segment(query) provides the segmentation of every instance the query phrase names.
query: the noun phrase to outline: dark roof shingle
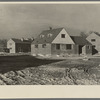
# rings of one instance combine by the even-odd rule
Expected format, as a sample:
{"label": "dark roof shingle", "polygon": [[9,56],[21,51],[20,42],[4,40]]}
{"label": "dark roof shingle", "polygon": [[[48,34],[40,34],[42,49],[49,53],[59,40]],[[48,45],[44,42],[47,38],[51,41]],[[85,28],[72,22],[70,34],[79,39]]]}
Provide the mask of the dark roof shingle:
{"label": "dark roof shingle", "polygon": [[22,41],[21,39],[11,38],[15,43],[27,43],[31,44],[32,41],[30,40],[24,40]]}
{"label": "dark roof shingle", "polygon": [[71,36],[71,37],[75,44],[80,45],[93,45],[91,43],[87,41],[84,37],[78,36]]}

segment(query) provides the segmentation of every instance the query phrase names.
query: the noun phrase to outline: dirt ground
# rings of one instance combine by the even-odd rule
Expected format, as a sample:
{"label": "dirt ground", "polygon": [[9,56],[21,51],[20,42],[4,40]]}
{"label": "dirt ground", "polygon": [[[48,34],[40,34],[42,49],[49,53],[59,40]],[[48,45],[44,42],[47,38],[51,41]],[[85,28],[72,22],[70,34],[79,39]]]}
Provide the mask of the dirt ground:
{"label": "dirt ground", "polygon": [[41,59],[35,58],[31,56],[20,56],[16,57],[8,57],[10,58],[5,57],[1,57],[0,60],[0,84],[3,85],[100,85],[100,59],[99,57],[89,58],[88,60],[78,59],[71,59],[57,60],[51,59],[53,60],[47,59]]}

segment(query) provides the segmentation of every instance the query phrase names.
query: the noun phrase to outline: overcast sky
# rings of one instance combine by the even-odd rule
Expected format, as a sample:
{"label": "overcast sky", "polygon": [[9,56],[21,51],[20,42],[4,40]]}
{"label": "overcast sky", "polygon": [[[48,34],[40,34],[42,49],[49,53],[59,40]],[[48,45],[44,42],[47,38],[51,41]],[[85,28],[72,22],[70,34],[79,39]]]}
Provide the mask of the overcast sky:
{"label": "overcast sky", "polygon": [[49,28],[49,26],[52,26],[54,28],[62,27],[78,29],[82,30],[87,31],[91,30],[100,32],[100,5],[98,4],[61,4],[0,4],[0,38],[8,38],[6,39],[13,37],[17,38],[26,37],[35,37],[43,30],[45,30]]}

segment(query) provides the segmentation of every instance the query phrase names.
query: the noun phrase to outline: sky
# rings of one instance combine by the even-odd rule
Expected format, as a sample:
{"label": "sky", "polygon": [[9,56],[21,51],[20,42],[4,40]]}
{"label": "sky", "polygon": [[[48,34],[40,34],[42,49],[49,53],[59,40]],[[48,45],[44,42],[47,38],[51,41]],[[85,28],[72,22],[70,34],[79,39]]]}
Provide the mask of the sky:
{"label": "sky", "polygon": [[50,28],[48,27],[57,28],[63,27],[67,28],[78,29],[84,31],[95,31],[100,32],[100,4],[0,4],[0,38],[3,38],[8,39],[13,37],[14,38],[22,38],[22,37],[26,38],[35,37],[39,34],[44,30],[48,30]]}

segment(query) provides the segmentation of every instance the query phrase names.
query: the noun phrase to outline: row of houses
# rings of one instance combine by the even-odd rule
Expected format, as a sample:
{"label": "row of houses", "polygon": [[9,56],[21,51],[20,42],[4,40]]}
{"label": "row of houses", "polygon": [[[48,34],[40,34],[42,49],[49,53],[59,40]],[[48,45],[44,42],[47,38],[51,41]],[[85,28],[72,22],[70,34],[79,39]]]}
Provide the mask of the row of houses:
{"label": "row of houses", "polygon": [[40,33],[42,34],[39,34],[35,40],[31,39],[13,39],[15,38],[10,39],[7,43],[7,48],[9,49],[9,53],[13,53],[26,52],[31,52],[32,55],[39,55],[37,54],[48,55],[77,55],[84,54],[84,55],[88,54],[90,55],[96,53],[100,53],[100,34],[99,34],[96,32],[91,33],[87,38],[84,37],[80,35],[80,32],[79,35],[77,31],[75,34],[75,31],[67,29],[67,30],[64,28],[60,28],[54,29],[50,28],[49,30],[45,30]]}

